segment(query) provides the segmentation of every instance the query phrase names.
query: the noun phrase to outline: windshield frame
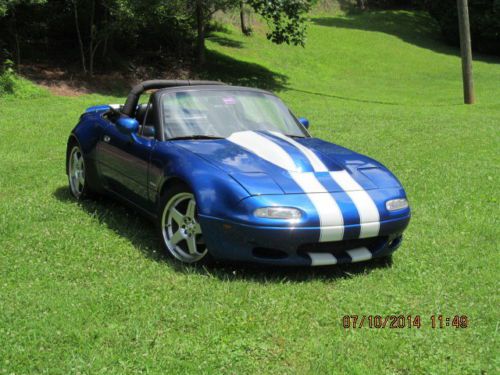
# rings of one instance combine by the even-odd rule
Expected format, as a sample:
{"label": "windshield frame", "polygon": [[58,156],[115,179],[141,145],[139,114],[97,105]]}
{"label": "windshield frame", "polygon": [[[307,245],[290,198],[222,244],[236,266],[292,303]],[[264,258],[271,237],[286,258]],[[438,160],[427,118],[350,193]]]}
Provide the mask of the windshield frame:
{"label": "windshield frame", "polygon": [[276,98],[283,103],[283,104],[288,110],[291,116],[304,138],[310,138],[311,136],[306,128],[299,122],[297,118],[280,98],[276,95],[270,92],[264,90],[253,88],[226,85],[218,86],[210,86],[184,86],[166,89],[167,90],[160,90],[155,93],[156,99],[158,118],[161,131],[161,137],[162,141],[168,141],[176,137],[166,137],[164,118],[164,109],[162,104],[164,95],[169,95],[173,93],[196,91],[225,91],[232,90],[230,91],[254,92],[272,96]]}

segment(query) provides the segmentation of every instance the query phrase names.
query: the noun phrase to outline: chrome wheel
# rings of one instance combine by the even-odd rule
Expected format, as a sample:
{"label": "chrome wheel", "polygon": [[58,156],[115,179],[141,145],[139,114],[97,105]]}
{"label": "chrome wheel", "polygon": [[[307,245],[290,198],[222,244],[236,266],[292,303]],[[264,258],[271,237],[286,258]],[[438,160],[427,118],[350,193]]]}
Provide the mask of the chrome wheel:
{"label": "chrome wheel", "polygon": [[71,192],[77,199],[81,197],[83,193],[85,184],[85,164],[82,152],[78,146],[74,146],[71,151],[69,159],[69,168],[68,173],[70,188]]}
{"label": "chrome wheel", "polygon": [[197,220],[196,203],[193,194],[186,192],[181,192],[172,196],[165,206],[162,214],[161,227],[164,241],[167,248],[172,255],[179,260],[188,263],[192,263],[200,260],[206,255],[208,251],[203,241],[201,227]]}

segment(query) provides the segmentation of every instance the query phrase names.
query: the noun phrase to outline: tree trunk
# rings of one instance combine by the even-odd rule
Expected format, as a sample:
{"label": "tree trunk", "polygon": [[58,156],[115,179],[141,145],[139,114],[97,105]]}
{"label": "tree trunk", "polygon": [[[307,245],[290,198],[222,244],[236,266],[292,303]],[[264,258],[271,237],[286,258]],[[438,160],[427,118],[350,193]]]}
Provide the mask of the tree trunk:
{"label": "tree trunk", "polygon": [[247,24],[245,15],[244,0],[240,0],[240,18],[241,32],[245,35],[249,35],[250,33]]}
{"label": "tree trunk", "polygon": [[196,10],[197,32],[197,59],[199,65],[204,65],[206,61],[205,42],[205,21],[203,5],[203,0],[196,0]]}
{"label": "tree trunk", "polygon": [[21,59],[21,51],[19,37],[17,29],[17,22],[15,13],[15,9],[12,9],[12,14],[10,26],[10,30],[12,35],[13,35],[15,47],[15,52],[16,70],[19,74],[20,69]]}
{"label": "tree trunk", "polygon": [[84,74],[87,74],[86,64],[84,48],[83,41],[81,35],[79,24],[79,22],[78,13],[76,0],[73,0],[74,12],[76,30],[80,49],[80,53],[82,66],[82,70]]}
{"label": "tree trunk", "polygon": [[366,10],[366,1],[368,0],[357,0],[357,4],[358,8],[362,10]]}
{"label": "tree trunk", "polygon": [[[107,57],[108,43],[109,37],[110,35],[109,28],[104,37],[102,51],[102,60],[103,60]],[[105,7],[104,10],[104,23],[105,25],[109,25],[109,11],[107,7]]]}
{"label": "tree trunk", "polygon": [[95,51],[94,44],[95,34],[96,32],[94,23],[95,7],[95,0],[91,2],[90,24],[90,30],[89,51],[89,75],[92,77],[94,73],[94,59]]}
{"label": "tree trunk", "polygon": [[16,53],[16,70],[18,74],[20,72],[21,58],[21,51],[18,33],[17,34],[17,29],[15,35]]}
{"label": "tree trunk", "polygon": [[104,39],[102,51],[102,57],[103,59],[106,58],[108,49],[108,45],[109,35],[106,35]]}
{"label": "tree trunk", "polygon": [[90,76],[92,77],[94,73],[94,67],[95,55],[98,48],[101,42],[101,40],[97,41],[96,42],[93,46],[92,50],[90,50],[90,59],[89,68]]}

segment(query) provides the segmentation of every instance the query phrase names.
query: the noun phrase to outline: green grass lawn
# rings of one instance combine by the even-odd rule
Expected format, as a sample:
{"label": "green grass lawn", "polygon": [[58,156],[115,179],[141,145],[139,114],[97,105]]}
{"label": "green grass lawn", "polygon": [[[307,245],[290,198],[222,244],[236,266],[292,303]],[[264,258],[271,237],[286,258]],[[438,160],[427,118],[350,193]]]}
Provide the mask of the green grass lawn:
{"label": "green grass lawn", "polygon": [[[208,44],[214,59],[203,74],[237,83],[257,85],[276,91],[297,115],[309,117],[312,134],[369,155],[387,165],[404,183],[413,209],[413,217],[402,247],[395,253],[392,265],[369,263],[319,269],[269,269],[229,265],[205,269],[182,267],[158,254],[160,248],[151,225],[133,211],[107,199],[76,204],[69,196],[64,168],[66,138],[84,108],[93,104],[123,102],[123,98],[95,94],[74,98],[43,95],[34,99],[0,98],[0,374],[48,373],[53,374],[193,373],[462,374],[496,374],[500,373],[498,333],[500,320],[498,291],[499,255],[498,247],[500,84],[500,60],[478,56],[474,66],[478,105],[462,106],[460,61],[456,50],[441,43],[434,25],[423,13],[383,12],[348,17],[323,15],[312,20],[306,49],[271,45],[259,31],[251,38],[241,37],[235,30],[216,34]],[[342,318],[345,314],[421,315],[422,329],[343,329]],[[468,315],[471,325],[465,329],[431,329],[430,315]]]}

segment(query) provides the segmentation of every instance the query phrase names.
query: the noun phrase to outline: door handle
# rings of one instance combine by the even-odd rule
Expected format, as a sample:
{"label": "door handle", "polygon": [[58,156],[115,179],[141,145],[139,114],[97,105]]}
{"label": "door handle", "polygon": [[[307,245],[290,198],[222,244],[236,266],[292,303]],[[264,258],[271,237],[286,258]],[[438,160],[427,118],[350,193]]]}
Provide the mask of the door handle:
{"label": "door handle", "polygon": [[108,135],[105,135],[103,138],[104,142],[109,143],[111,139]]}

